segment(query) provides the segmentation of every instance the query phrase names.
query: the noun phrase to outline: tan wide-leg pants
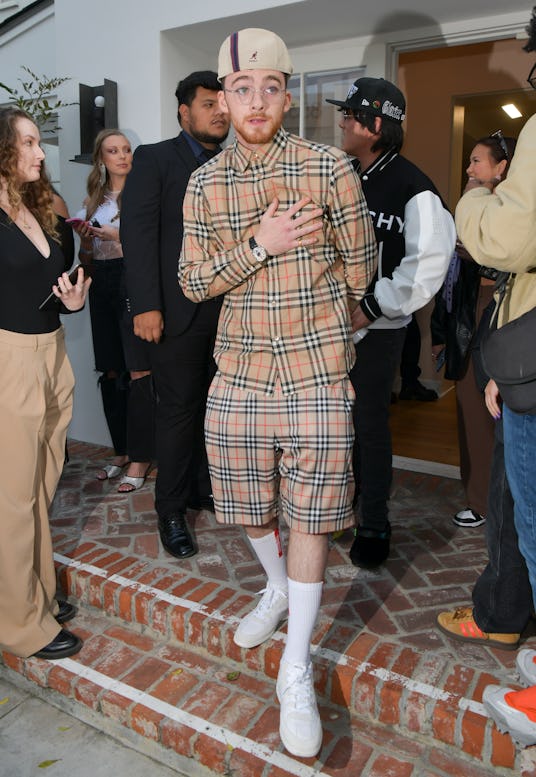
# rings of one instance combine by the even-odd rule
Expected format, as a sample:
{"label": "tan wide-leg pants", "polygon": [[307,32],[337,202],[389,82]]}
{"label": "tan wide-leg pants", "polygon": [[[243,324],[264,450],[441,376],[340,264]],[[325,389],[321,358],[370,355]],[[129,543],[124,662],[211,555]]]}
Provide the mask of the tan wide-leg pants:
{"label": "tan wide-leg pants", "polygon": [[53,615],[57,608],[55,600],[56,582],[48,513],[61,473],[64,460],[66,432],[71,418],[74,377],[65,349],[63,327],[54,332],[40,335],[19,334],[0,329],[0,579],[0,647],[25,658],[47,645],[61,630]]}

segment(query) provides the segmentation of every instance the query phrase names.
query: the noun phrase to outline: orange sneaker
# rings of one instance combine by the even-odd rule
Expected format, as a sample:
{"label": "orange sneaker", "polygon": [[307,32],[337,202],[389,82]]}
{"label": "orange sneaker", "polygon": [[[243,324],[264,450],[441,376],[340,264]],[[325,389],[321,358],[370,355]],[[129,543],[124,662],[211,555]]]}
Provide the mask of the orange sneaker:
{"label": "orange sneaker", "polygon": [[459,607],[454,610],[440,613],[437,617],[437,623],[441,631],[457,640],[470,643],[481,644],[487,647],[495,647],[507,650],[514,650],[518,648],[520,633],[486,633],[479,628],[474,619],[472,607]]}

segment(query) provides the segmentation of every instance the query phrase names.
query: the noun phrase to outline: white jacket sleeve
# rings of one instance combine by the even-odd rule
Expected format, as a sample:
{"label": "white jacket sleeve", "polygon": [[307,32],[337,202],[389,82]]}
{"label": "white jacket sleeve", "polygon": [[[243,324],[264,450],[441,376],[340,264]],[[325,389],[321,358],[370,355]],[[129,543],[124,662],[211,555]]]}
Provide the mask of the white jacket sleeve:
{"label": "white jacket sleeve", "polygon": [[[374,295],[384,316],[391,319],[407,316],[426,305],[433,297],[442,285],[455,246],[456,234],[453,218],[444,206],[439,196],[431,191],[424,191],[410,199],[405,207],[404,230],[406,253],[398,267],[394,270],[392,278],[379,278],[374,288]],[[381,244],[379,248],[381,266]]]}

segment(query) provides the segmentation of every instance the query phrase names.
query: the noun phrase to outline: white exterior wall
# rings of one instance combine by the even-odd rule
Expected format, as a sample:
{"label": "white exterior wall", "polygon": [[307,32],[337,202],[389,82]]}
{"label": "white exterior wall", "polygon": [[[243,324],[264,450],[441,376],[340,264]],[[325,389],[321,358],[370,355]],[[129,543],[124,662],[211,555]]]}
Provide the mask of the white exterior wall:
{"label": "white exterior wall", "polygon": [[[178,79],[196,69],[216,69],[218,44],[232,31],[247,26],[270,27],[285,37],[285,5],[292,14],[300,4],[281,0],[227,0],[223,19],[221,0],[205,0],[203,4],[161,0],[151,3],[128,0],[94,0],[90,4],[68,0],[56,0],[53,15],[49,9],[22,26],[19,31],[0,37],[1,78],[11,86],[19,76],[19,66],[24,63],[40,74],[72,77],[59,94],[65,102],[78,101],[78,82],[95,87],[106,78],[118,82],[118,122],[134,144],[159,141],[177,133],[175,90]],[[526,11],[485,18],[394,35],[357,37],[290,48],[296,72],[366,66],[368,75],[390,77],[392,45],[404,45],[403,41],[429,39],[432,46],[443,38],[459,43],[499,36],[501,30],[523,29],[530,13]],[[75,409],[70,435],[74,438],[109,445],[93,361],[88,308],[81,313],[65,317],[68,350],[76,376]],[[61,110],[60,153],[61,190],[72,213],[79,208],[84,197],[88,166],[69,162],[80,150],[78,106]]]}

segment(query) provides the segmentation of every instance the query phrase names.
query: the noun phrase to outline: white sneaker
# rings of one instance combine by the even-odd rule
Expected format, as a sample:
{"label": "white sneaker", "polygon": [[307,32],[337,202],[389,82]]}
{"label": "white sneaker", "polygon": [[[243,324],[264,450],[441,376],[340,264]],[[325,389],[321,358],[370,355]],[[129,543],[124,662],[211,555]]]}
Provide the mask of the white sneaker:
{"label": "white sneaker", "polygon": [[477,527],[485,523],[486,518],[470,508],[466,508],[456,513],[452,520],[457,526],[466,527]]}
{"label": "white sneaker", "polygon": [[505,695],[512,691],[513,689],[496,685],[489,685],[484,690],[482,699],[485,707],[501,732],[508,732],[514,741],[525,746],[530,746],[536,744],[536,724],[529,719],[526,714],[509,705],[505,699]]}
{"label": "white sneaker", "polygon": [[523,649],[518,652],[516,659],[516,664],[522,684],[529,686],[536,685],[536,651],[531,649]]}
{"label": "white sneaker", "polygon": [[278,699],[281,705],[280,718],[280,737],[286,749],[292,754],[299,757],[313,757],[318,753],[321,747],[323,734],[314,690],[312,664],[297,663],[292,665],[281,659],[276,688]]}
{"label": "white sneaker", "polygon": [[263,596],[255,608],[242,619],[234,635],[234,641],[239,647],[250,648],[258,646],[271,637],[280,623],[288,614],[288,594],[285,590],[268,585],[262,592]]}

